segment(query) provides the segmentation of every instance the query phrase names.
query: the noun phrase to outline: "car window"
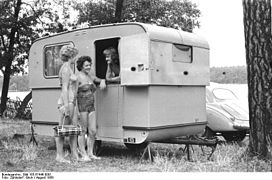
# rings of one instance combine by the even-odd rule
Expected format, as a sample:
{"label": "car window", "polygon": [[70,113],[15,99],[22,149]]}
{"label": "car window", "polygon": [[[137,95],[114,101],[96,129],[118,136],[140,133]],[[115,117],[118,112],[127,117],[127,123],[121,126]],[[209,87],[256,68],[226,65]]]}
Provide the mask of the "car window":
{"label": "car window", "polygon": [[211,103],[215,101],[212,99],[214,99],[212,94],[210,90],[206,89],[206,103]]}
{"label": "car window", "polygon": [[235,100],[239,99],[237,97],[231,90],[222,88],[217,88],[213,90],[213,94],[215,97],[216,98],[222,100]]}

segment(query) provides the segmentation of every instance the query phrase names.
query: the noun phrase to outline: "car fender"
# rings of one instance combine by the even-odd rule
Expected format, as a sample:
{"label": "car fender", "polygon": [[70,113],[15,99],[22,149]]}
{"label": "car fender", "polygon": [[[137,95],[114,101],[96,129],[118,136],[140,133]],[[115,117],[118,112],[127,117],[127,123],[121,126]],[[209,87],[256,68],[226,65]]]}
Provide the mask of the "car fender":
{"label": "car fender", "polygon": [[208,123],[207,125],[211,130],[215,132],[228,131],[237,131],[237,130],[233,128],[233,120],[230,118],[234,118],[231,116],[221,108],[216,106],[208,105],[206,107],[207,115],[207,119]]}

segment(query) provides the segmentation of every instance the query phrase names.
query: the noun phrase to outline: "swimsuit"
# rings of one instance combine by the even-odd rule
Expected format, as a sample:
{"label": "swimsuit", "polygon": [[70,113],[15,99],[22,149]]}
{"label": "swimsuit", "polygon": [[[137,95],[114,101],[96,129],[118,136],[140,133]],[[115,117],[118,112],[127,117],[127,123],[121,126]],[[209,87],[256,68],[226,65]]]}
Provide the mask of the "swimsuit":
{"label": "swimsuit", "polygon": [[79,112],[91,112],[95,110],[94,103],[94,93],[96,89],[95,85],[93,84],[85,84],[79,87],[78,88],[78,95],[77,93],[78,108]]}
{"label": "swimsuit", "polygon": [[[68,93],[68,103],[71,103],[75,105],[76,103],[75,91],[76,87],[77,76],[76,76],[71,68],[65,64],[64,63],[59,72],[60,87],[61,85],[62,87],[62,81],[63,77],[62,72],[64,68],[68,68],[69,70],[69,76]],[[58,103],[59,107],[63,106],[64,104],[63,97],[63,93],[61,93],[59,100],[58,98]]]}

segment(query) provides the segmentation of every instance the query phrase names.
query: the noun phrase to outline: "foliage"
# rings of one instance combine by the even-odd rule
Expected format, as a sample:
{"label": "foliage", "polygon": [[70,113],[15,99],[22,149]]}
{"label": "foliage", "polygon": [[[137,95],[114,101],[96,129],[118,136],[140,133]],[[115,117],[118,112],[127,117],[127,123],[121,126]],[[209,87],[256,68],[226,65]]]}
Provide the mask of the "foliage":
{"label": "foliage", "polygon": [[[0,33],[0,68],[3,73],[8,61],[13,61],[11,69],[11,74],[25,73],[26,66],[28,58],[28,53],[32,44],[34,40],[42,36],[63,31],[68,30],[64,26],[63,21],[69,17],[66,9],[62,12],[67,14],[60,21],[60,15],[56,8],[56,4],[52,1],[48,0],[36,0],[31,2],[26,0],[22,0],[22,3],[20,7],[18,19],[14,19],[14,8],[16,1],[4,0],[0,2]],[[4,57],[7,55],[11,41],[10,42],[10,38],[11,28],[15,28],[16,35],[14,40],[13,51],[11,59]],[[64,24],[67,26],[73,26],[70,24]],[[69,4],[67,2],[66,8]]]}
{"label": "foliage", "polygon": [[[15,6],[16,1],[5,0],[0,2],[0,10],[1,8],[0,15],[1,19],[0,20],[0,29],[1,35],[0,46],[1,62],[0,67],[3,72],[8,61],[13,61],[11,69],[11,74],[22,72],[24,72],[24,64],[28,57],[27,53],[30,48],[31,44],[38,36],[38,30],[35,31],[34,28],[38,22],[38,17],[43,14],[44,10],[40,9],[33,11],[32,6],[26,3],[22,2],[21,8],[18,19],[14,19],[14,11],[13,7]],[[11,59],[5,57],[9,50],[10,43],[12,43],[10,38],[11,29],[15,27],[15,36],[12,56]]]}
{"label": "foliage", "polygon": [[[16,76],[11,76],[9,88],[9,91],[27,91],[31,90],[29,88],[29,77],[28,75],[24,75],[20,76],[14,75]],[[2,89],[3,80],[4,79],[0,78],[0,89]]]}
{"label": "foliage", "polygon": [[246,67],[244,66],[234,66],[232,67],[214,67],[210,68],[210,81],[213,82],[225,84],[246,84],[247,82],[247,76]]}
{"label": "foliage", "polygon": [[88,22],[89,26],[93,25],[106,24],[111,23],[114,18],[115,7],[114,0],[107,0],[105,1],[91,1],[87,2],[79,3],[76,4],[75,9],[79,11],[79,15],[78,24],[80,24]]}
{"label": "foliage", "polygon": [[[198,20],[200,16],[200,10],[198,10],[196,5],[190,1],[186,0],[174,0],[170,1],[160,0],[126,0],[123,7],[122,11],[122,15],[121,22],[139,22],[155,24],[162,26],[185,30],[186,31],[192,32],[193,28],[201,26]],[[95,25],[111,23],[115,22],[115,8],[116,0],[100,0],[96,1],[90,1],[86,3],[76,3],[75,9],[79,11],[79,15],[78,24],[85,23],[87,22],[90,25]]]}
{"label": "foliage", "polygon": [[190,1],[186,0],[176,0],[170,1],[158,0],[160,1],[154,0],[147,1],[139,0],[136,1],[130,0],[125,4],[124,17],[124,21],[134,21],[146,23],[151,23],[166,27],[170,27],[178,29],[182,29],[182,30],[191,32],[195,26],[199,27],[199,23],[197,19],[200,17],[200,10],[198,10],[196,4],[194,4]]}
{"label": "foliage", "polygon": [[28,75],[23,75],[25,76],[12,76],[10,83],[9,89],[11,90],[22,91],[29,91],[29,79]]}
{"label": "foliage", "polygon": [[76,28],[77,24],[76,25],[77,20],[78,19],[71,15],[75,13],[74,5],[76,1],[77,0],[47,0],[49,5],[48,10],[48,12],[50,16],[49,20],[44,26],[44,30],[43,34],[46,35],[48,35],[65,31],[70,30]]}

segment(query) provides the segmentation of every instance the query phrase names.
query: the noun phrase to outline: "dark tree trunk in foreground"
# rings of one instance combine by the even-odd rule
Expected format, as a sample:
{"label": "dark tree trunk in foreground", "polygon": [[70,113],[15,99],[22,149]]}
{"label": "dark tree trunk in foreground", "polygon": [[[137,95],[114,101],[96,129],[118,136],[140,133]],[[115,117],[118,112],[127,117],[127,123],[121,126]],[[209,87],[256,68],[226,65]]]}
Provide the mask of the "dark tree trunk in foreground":
{"label": "dark tree trunk in foreground", "polygon": [[13,52],[15,41],[15,37],[17,30],[18,32],[17,22],[19,17],[19,13],[21,8],[22,1],[21,0],[17,0],[16,7],[15,5],[14,11],[13,26],[11,29],[11,31],[9,37],[9,43],[8,50],[7,54],[4,54],[4,58],[6,58],[6,64],[4,65],[5,67],[3,85],[2,90],[0,114],[2,115],[4,111],[6,108],[7,97],[9,86],[10,77],[11,71],[11,67],[13,59]]}
{"label": "dark tree trunk in foreground", "polygon": [[246,57],[248,80],[248,91],[249,111],[250,127],[249,150],[250,154],[262,158],[271,158],[272,132],[272,64],[271,29],[271,4],[270,0],[243,0],[244,26],[245,39]]}

